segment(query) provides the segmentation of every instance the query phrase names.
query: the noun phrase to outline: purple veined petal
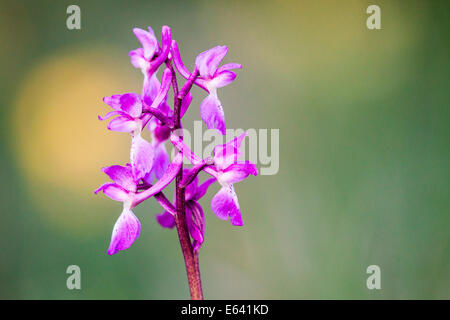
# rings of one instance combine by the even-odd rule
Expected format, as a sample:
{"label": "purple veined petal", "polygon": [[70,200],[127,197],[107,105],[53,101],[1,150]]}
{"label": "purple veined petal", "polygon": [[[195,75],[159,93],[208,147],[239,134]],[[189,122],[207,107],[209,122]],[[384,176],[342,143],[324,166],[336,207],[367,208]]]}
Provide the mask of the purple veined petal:
{"label": "purple veined petal", "polygon": [[210,49],[199,54],[196,59],[195,64],[199,71],[200,76],[205,77],[213,77],[220,63],[226,55],[228,50],[228,46],[217,46]]}
{"label": "purple veined petal", "polygon": [[193,164],[197,164],[202,162],[203,160],[194,154],[190,149],[179,136],[174,133],[172,133],[170,139],[173,145]]}
{"label": "purple veined petal", "polygon": [[107,127],[109,130],[121,132],[130,132],[130,133],[138,129],[139,125],[137,121],[127,116],[120,116],[110,121]]}
{"label": "purple veined petal", "polygon": [[121,110],[126,113],[132,118],[136,118],[140,116],[142,112],[142,102],[140,96],[134,93],[125,93],[127,94],[123,94],[120,98]]}
{"label": "purple veined petal", "polygon": [[180,169],[182,165],[183,157],[182,153],[180,151],[174,158],[172,162],[168,167],[166,171],[162,177],[150,188],[133,196],[133,207],[135,206],[161,191],[174,180]]}
{"label": "purple veined petal", "polygon": [[137,181],[144,177],[147,173],[151,171],[153,165],[154,157],[154,150],[153,146],[139,135],[137,135],[132,138],[132,141],[130,155],[130,159],[132,168],[132,172],[135,180]]}
{"label": "purple veined petal", "polygon": [[152,28],[149,25],[147,28],[150,35],[156,39],[157,47],[156,52],[155,50],[156,54],[160,49],[160,47],[154,32]]}
{"label": "purple veined petal", "polygon": [[230,216],[230,222],[234,225],[239,226],[243,225],[240,209],[237,196],[232,185],[221,188],[211,201],[211,208],[218,218],[226,221]]}
{"label": "purple veined petal", "polygon": [[182,61],[179,51],[177,43],[175,40],[172,40],[171,47],[172,57],[174,64],[174,65],[177,70],[185,79],[189,78],[191,74],[190,72],[185,66]]}
{"label": "purple veined petal", "polygon": [[129,192],[117,184],[115,183],[105,183],[93,192],[96,194],[101,191],[107,196],[113,200],[122,202],[127,201],[130,197]]}
{"label": "purple veined petal", "polygon": [[182,118],[188,109],[193,99],[191,92],[188,92],[188,93],[184,98],[181,104],[180,113],[180,117]]}
{"label": "purple veined petal", "polygon": [[245,179],[251,174],[255,176],[258,174],[257,166],[249,161],[243,161],[245,162],[240,162],[232,164],[225,169],[220,175],[220,182],[229,184],[232,183],[236,183]]}
{"label": "purple veined petal", "polygon": [[186,204],[186,220],[189,232],[194,241],[193,242],[194,252],[198,252],[200,248],[204,241],[205,223],[204,214],[203,210],[201,206],[198,202],[194,201],[187,201]]}
{"label": "purple veined petal", "polygon": [[126,190],[132,192],[136,192],[137,187],[134,178],[132,174],[131,166],[127,165],[127,166],[114,165],[112,166],[102,168],[102,171],[106,174],[117,184]]}
{"label": "purple veined petal", "polygon": [[134,242],[138,238],[140,234],[141,225],[138,219],[130,209],[125,208],[121,214],[115,224],[113,230],[110,245],[107,252],[110,255],[116,254],[119,251],[128,249]]}
{"label": "purple veined petal", "polygon": [[238,159],[241,155],[240,148],[243,140],[247,135],[246,131],[239,136],[222,145],[218,145],[215,147],[213,152],[214,156],[214,161],[216,166],[219,170],[223,170],[232,164],[237,162]]}
{"label": "purple veined petal", "polygon": [[219,73],[212,79],[208,82],[207,86],[210,88],[220,88],[225,86],[233,82],[236,77],[235,73],[231,71],[224,71],[220,73]]}
{"label": "purple veined petal", "polygon": [[134,50],[132,50],[127,54],[130,56],[130,60],[132,64],[134,67],[142,70],[146,70],[149,64],[149,62],[145,59],[144,55],[144,51],[142,48],[138,48]]}
{"label": "purple veined petal", "polygon": [[121,110],[121,106],[120,101],[121,96],[120,94],[118,95],[113,95],[110,97],[107,96],[103,98],[103,102],[105,103],[114,109],[114,110],[119,111]]}
{"label": "purple veined petal", "polygon": [[146,74],[144,78],[143,89],[143,99],[145,103],[146,104],[150,106],[153,102],[158,94],[161,85],[158,79],[155,74],[151,75],[150,77]]}
{"label": "purple veined petal", "polygon": [[201,117],[203,121],[204,121],[209,130],[215,128],[224,135],[226,134],[225,119],[224,112],[221,103],[216,94],[209,94],[202,102],[200,108]]}
{"label": "purple veined petal", "polygon": [[172,74],[169,68],[166,68],[163,73],[160,87],[157,95],[153,101],[150,107],[155,108],[159,108],[160,104],[165,101],[166,101],[167,95],[171,85],[172,78]]}
{"label": "purple veined petal", "polygon": [[242,69],[242,65],[237,63],[229,63],[220,67],[216,70],[216,74],[218,74],[224,71],[228,71],[232,69]]}
{"label": "purple veined petal", "polygon": [[136,36],[142,45],[145,59],[149,61],[150,60],[152,59],[159,45],[157,40],[154,35],[142,29],[138,28],[134,28],[133,31]]}
{"label": "purple veined petal", "polygon": [[193,199],[197,201],[201,199],[206,193],[209,187],[215,182],[216,182],[216,178],[212,178],[205,180],[202,184],[197,187],[195,195],[193,198]]}
{"label": "purple veined petal", "polygon": [[171,214],[169,212],[165,211],[165,212],[158,214],[155,217],[157,221],[162,227],[171,229],[174,228],[175,224],[175,217]]}

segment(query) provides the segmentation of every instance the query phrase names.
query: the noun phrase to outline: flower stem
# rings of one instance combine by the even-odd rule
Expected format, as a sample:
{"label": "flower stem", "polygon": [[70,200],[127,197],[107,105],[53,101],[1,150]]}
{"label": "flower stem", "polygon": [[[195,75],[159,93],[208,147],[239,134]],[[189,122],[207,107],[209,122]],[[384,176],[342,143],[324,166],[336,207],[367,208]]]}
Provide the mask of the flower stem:
{"label": "flower stem", "polygon": [[[179,240],[181,248],[184,258],[191,298],[193,300],[203,300],[203,293],[199,266],[198,253],[194,253],[187,226],[185,214],[185,189],[182,185],[183,175],[183,168],[182,166],[176,177],[176,188],[175,192],[176,196],[176,209],[177,213],[175,217],[175,221]],[[178,92],[178,86],[174,69],[169,61],[167,64],[172,71],[172,81],[174,93],[174,130],[181,129],[181,104],[184,97],[190,89],[196,76],[191,80],[191,84],[182,88],[181,93]],[[179,139],[183,139],[182,135]]]}

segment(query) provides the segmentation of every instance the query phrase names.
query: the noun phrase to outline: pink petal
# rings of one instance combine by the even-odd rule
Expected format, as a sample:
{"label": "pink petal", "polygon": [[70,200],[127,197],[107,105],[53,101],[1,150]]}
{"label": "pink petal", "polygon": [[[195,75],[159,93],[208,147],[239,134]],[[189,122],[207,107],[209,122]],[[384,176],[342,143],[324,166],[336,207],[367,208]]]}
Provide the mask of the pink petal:
{"label": "pink petal", "polygon": [[98,116],[98,119],[102,121],[103,121],[116,115],[123,115],[123,112],[119,111],[110,111],[112,112],[108,112],[104,117]]}
{"label": "pink petal", "polygon": [[167,152],[164,143],[160,143],[154,150],[154,159],[152,168],[149,174],[146,175],[144,180],[148,183],[153,184],[154,180],[159,180],[164,174],[167,169],[170,162],[168,153]]}
{"label": "pink petal", "polygon": [[171,214],[168,212],[166,211],[160,214],[157,214],[155,218],[160,225],[165,228],[169,228],[172,229],[175,225],[175,217]]}
{"label": "pink petal", "polygon": [[120,116],[110,121],[107,127],[109,130],[121,132],[132,132],[138,128],[138,126],[137,122],[133,119],[126,116]]}
{"label": "pink petal", "polygon": [[123,94],[120,98],[121,110],[128,114],[131,118],[136,118],[140,116],[142,112],[142,103],[140,98],[141,97],[134,93],[125,93],[127,94]]}
{"label": "pink petal", "polygon": [[131,62],[134,67],[139,69],[144,70],[148,68],[149,62],[145,59],[144,54],[144,50],[141,48],[137,48],[137,49],[130,51],[128,54],[130,57]]}
{"label": "pink petal", "polygon": [[234,72],[228,71],[224,71],[214,76],[214,78],[208,82],[208,87],[211,88],[220,88],[225,86],[232,82],[236,78],[236,74]]}
{"label": "pink petal", "polygon": [[214,156],[214,161],[218,169],[223,170],[232,164],[237,163],[237,159],[241,156],[240,148],[243,140],[248,133],[244,132],[238,137],[222,145],[219,145],[215,147],[213,152]]}
{"label": "pink petal", "polygon": [[102,168],[102,171],[106,174],[117,184],[126,190],[133,192],[136,192],[136,183],[132,174],[130,165],[126,166],[115,165],[111,166]]}
{"label": "pink petal", "polygon": [[157,143],[161,143],[169,139],[171,133],[171,129],[168,126],[164,125],[157,125],[154,127],[153,134],[153,135]]}
{"label": "pink petal", "polygon": [[189,232],[194,241],[193,242],[194,251],[197,252],[200,248],[204,241],[205,223],[204,215],[203,210],[201,206],[198,202],[194,201],[187,201],[186,204],[186,220]]}
{"label": "pink petal", "polygon": [[258,173],[256,165],[248,161],[236,163],[229,166],[220,175],[220,181],[226,183],[236,183],[245,179],[251,174],[256,176]]}
{"label": "pink petal", "polygon": [[132,142],[130,154],[130,158],[134,179],[137,181],[145,176],[152,168],[153,163],[154,159],[154,151],[153,146],[139,135],[132,138]]}
{"label": "pink petal", "polygon": [[105,97],[103,98],[103,102],[105,103],[114,109],[114,110],[119,111],[121,106],[120,101],[121,95],[114,95],[110,97]]}
{"label": "pink petal", "polygon": [[230,222],[234,225],[238,226],[243,225],[240,209],[238,201],[237,196],[232,185],[227,186],[229,187],[222,187],[219,191],[213,198],[211,202],[211,208],[218,218],[226,221],[230,216]]}
{"label": "pink petal", "polygon": [[156,72],[160,65],[164,63],[168,56],[170,52],[171,42],[171,29],[167,26],[163,26],[162,29],[162,50],[159,54],[150,64],[150,68],[149,73],[151,74],[155,72]]}
{"label": "pink petal", "polygon": [[175,40],[172,40],[171,45],[172,58],[173,58],[174,65],[178,72],[187,80],[190,76],[190,72],[185,66],[182,61],[177,44]]}
{"label": "pink petal", "polygon": [[151,60],[159,46],[158,42],[154,35],[142,29],[138,28],[134,28],[133,31],[136,36],[142,45],[144,53],[144,56],[147,61]]}
{"label": "pink petal", "polygon": [[[198,176],[196,176],[192,182],[185,188],[185,200],[188,201],[192,199],[193,199],[197,192],[198,180]],[[189,174],[190,169],[184,169],[183,172],[183,178],[185,178],[187,174]]]}
{"label": "pink petal", "polygon": [[195,196],[192,198],[197,201],[203,197],[206,193],[208,189],[216,180],[216,178],[211,178],[205,181],[199,186],[197,188]]}
{"label": "pink petal", "polygon": [[128,249],[139,236],[140,234],[141,225],[139,221],[132,211],[125,208],[121,214],[115,224],[113,230],[110,244],[109,248],[107,252],[110,255],[116,254],[119,251],[123,250]]}
{"label": "pink petal", "polygon": [[210,94],[203,100],[200,107],[201,117],[209,129],[215,128],[224,135],[226,134],[225,122],[225,118],[223,109],[219,100],[216,95]]}
{"label": "pink petal", "polygon": [[181,105],[180,116],[182,118],[186,112],[190,105],[192,101],[193,97],[191,93],[192,92],[188,92],[188,93],[183,100]]}
{"label": "pink petal", "polygon": [[229,63],[222,66],[217,69],[216,74],[218,74],[224,71],[227,71],[233,69],[241,69],[242,67],[242,65],[241,64],[233,63]]}
{"label": "pink petal", "polygon": [[216,71],[220,63],[227,53],[229,47],[225,46],[217,46],[199,54],[196,59],[195,64],[199,71],[201,77],[212,77]]}
{"label": "pink petal", "polygon": [[154,73],[151,77],[145,76],[144,80],[143,89],[143,99],[146,104],[150,106],[153,102],[157,95],[160,89],[160,83],[158,79]]}
{"label": "pink petal", "polygon": [[129,199],[129,195],[128,191],[124,189],[120,186],[118,184],[112,183],[105,183],[93,192],[96,194],[101,191],[107,196],[113,200],[123,202]]}

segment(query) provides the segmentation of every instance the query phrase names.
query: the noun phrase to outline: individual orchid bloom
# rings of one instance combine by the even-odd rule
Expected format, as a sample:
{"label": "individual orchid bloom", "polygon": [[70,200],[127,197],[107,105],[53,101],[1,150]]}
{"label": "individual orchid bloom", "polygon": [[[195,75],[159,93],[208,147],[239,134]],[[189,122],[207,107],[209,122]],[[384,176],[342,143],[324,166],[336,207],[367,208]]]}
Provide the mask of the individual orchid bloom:
{"label": "individual orchid bloom", "polygon": [[134,28],[133,31],[143,48],[138,48],[129,52],[131,62],[135,68],[140,68],[144,76],[144,80],[143,91],[152,90],[152,86],[155,84],[156,76],[156,72],[169,56],[171,44],[171,29],[167,26],[163,26],[161,31],[162,37],[162,48],[159,44],[151,27],[148,27],[148,31],[138,28]]}
{"label": "individual orchid bloom", "polygon": [[110,198],[114,200],[123,202],[123,209],[121,214],[115,224],[113,230],[109,247],[107,253],[112,255],[122,250],[128,249],[139,236],[141,227],[141,225],[138,219],[131,210],[133,201],[133,196],[137,190],[137,184],[133,177],[131,165],[124,166],[115,165],[103,168],[102,171],[110,177],[114,182],[104,184],[94,191],[96,194],[101,191]]}
{"label": "individual orchid bloom", "polygon": [[[219,67],[220,63],[228,52],[228,46],[217,46],[199,54],[196,59],[195,63],[195,67],[199,74],[194,83],[208,92],[209,94],[202,102],[200,108],[201,117],[209,129],[215,128],[225,135],[226,132],[224,112],[220,101],[217,95],[217,89],[226,86],[236,78],[236,74],[229,70],[242,68],[241,64],[233,63],[229,63]],[[184,78],[188,79],[191,74],[189,70],[183,64],[176,41],[172,40],[172,53],[174,64],[177,69]]]}
{"label": "individual orchid bloom", "polygon": [[99,120],[105,120],[113,116],[117,116],[109,122],[108,129],[113,131],[126,132],[130,133],[132,137],[130,159],[132,170],[135,180],[142,179],[152,168],[154,155],[153,146],[141,136],[142,129],[146,122],[152,117],[151,114],[143,113],[143,102],[141,96],[134,93],[128,93],[120,95],[114,95],[110,97],[106,97],[102,100],[115,110],[108,113],[103,118],[99,116]]}
{"label": "individual orchid bloom", "polygon": [[98,116],[99,120],[105,120],[115,116],[117,116],[109,122],[107,128],[112,131],[136,133],[141,131],[145,120],[150,119],[151,115],[143,115],[143,102],[140,95],[133,93],[126,93],[124,94],[119,94],[108,97],[104,97],[103,100],[109,106],[115,110],[110,112],[109,112],[103,117]]}
{"label": "individual orchid bloom", "polygon": [[110,177],[113,182],[103,184],[93,192],[96,194],[101,191],[106,195],[112,199],[123,203],[123,210],[115,224],[113,230],[110,245],[107,254],[112,255],[122,250],[128,249],[139,236],[141,227],[139,220],[132,211],[135,206],[147,199],[158,194],[168,185],[174,180],[182,165],[182,154],[178,153],[163,175],[156,184],[144,191],[139,193],[137,192],[138,182],[134,177],[132,170],[132,166],[128,164],[124,166],[115,165],[103,168],[102,171]]}
{"label": "individual orchid bloom", "polygon": [[[196,175],[193,180],[185,189],[185,207],[186,221],[189,232],[193,240],[193,248],[195,252],[198,252],[204,242],[205,224],[204,213],[202,208],[198,201],[205,195],[210,185],[216,181],[216,178],[211,178],[205,181],[200,185],[198,183],[198,178]],[[156,219],[161,226],[165,228],[173,228],[175,225],[175,217],[167,211],[163,212],[163,213],[156,215]],[[190,169],[183,169],[183,177],[189,174]]]}
{"label": "individual orchid bloom", "polygon": [[[146,124],[154,119],[151,113],[145,112],[151,109],[157,109],[165,114],[170,112],[170,107],[165,103],[170,86],[172,77],[170,70],[166,69],[163,73],[162,80],[156,94],[146,91],[144,98],[134,93],[128,93],[120,95],[114,95],[103,99],[105,103],[112,107],[114,111],[110,112],[103,118],[99,117],[100,120],[104,120],[114,116],[118,116],[108,123],[108,129],[116,131],[129,132],[132,136],[132,142],[130,154],[130,159],[135,179],[138,180],[144,177],[152,171],[154,157],[158,160],[157,166],[160,168],[156,169],[159,173],[158,178],[160,178],[168,163],[168,157],[163,146],[157,148],[145,140],[141,135],[141,131]],[[146,102],[152,102],[149,106]],[[166,108],[162,107],[164,104],[168,107]],[[161,165],[162,161],[166,165]]]}
{"label": "individual orchid bloom", "polygon": [[[229,217],[231,223],[238,226],[243,224],[240,208],[237,196],[234,189],[233,184],[243,180],[250,175],[258,175],[257,166],[249,161],[239,161],[238,159],[241,155],[240,149],[241,144],[247,133],[245,132],[238,137],[224,144],[215,147],[213,153],[213,159],[214,165],[206,166],[203,170],[214,177],[219,182],[222,187],[219,191],[213,198],[211,202],[211,208],[218,218],[227,221]],[[171,134],[171,142],[194,164],[200,164],[203,160],[194,154],[176,134]]]}

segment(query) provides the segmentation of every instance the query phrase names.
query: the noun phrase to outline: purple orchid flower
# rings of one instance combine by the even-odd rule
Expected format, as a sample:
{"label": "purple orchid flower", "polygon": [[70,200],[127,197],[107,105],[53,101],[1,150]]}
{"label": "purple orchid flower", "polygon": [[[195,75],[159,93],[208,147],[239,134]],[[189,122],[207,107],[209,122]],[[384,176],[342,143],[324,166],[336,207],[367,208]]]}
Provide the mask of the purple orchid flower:
{"label": "purple orchid flower", "polygon": [[[189,232],[193,240],[193,248],[195,252],[199,251],[204,241],[205,225],[204,213],[202,207],[198,202],[206,193],[210,185],[216,181],[216,178],[211,178],[205,181],[200,185],[198,185],[198,177],[196,176],[190,184],[185,189],[185,197],[186,221]],[[165,228],[173,228],[175,225],[175,217],[170,212],[166,211],[156,215],[156,219],[161,226]],[[183,169],[183,176],[189,175],[191,169]]]}
{"label": "purple orchid flower", "polygon": [[[93,192],[96,194],[101,191],[113,200],[123,202],[123,210],[115,224],[113,230],[110,245],[107,254],[112,255],[122,250],[128,249],[139,236],[141,228],[141,224],[132,211],[135,206],[149,198],[159,193],[174,180],[182,164],[182,154],[178,153],[163,175],[156,184],[152,186],[143,192],[137,193],[138,183],[133,174],[132,165],[128,164],[124,166],[115,165],[103,168],[102,171],[110,177],[113,182],[103,184]],[[163,207],[167,207],[164,199],[157,199]]]}
{"label": "purple orchid flower", "polygon": [[[227,221],[229,217],[232,224],[238,226],[243,225],[240,208],[237,196],[234,189],[233,184],[243,180],[249,176],[250,174],[256,176],[258,173],[256,165],[248,161],[237,161],[241,154],[240,149],[242,141],[248,133],[245,132],[238,137],[224,144],[215,147],[213,153],[213,159],[214,165],[206,166],[203,170],[214,177],[220,183],[222,187],[219,191],[213,198],[211,202],[211,208],[218,218]],[[174,145],[179,150],[195,165],[200,164],[205,161],[195,155],[177,135],[171,134],[171,141]]]}
{"label": "purple orchid flower", "polygon": [[153,164],[154,152],[151,144],[141,137],[141,131],[146,122],[151,118],[151,114],[143,113],[143,102],[141,96],[134,93],[127,93],[120,95],[114,95],[110,97],[106,97],[102,100],[114,109],[114,111],[107,113],[103,118],[99,116],[99,120],[105,120],[114,116],[118,116],[109,122],[108,129],[113,131],[126,132],[130,133],[132,137],[132,144],[130,154],[130,159],[135,180],[138,180],[146,175],[151,169]]}
{"label": "purple orchid flower", "polygon": [[130,159],[135,179],[138,180],[148,175],[152,170],[154,166],[154,159],[158,159],[154,170],[158,173],[156,178],[160,178],[168,163],[168,156],[164,147],[154,146],[141,137],[141,131],[149,121],[154,120],[151,113],[146,113],[147,110],[156,109],[165,114],[170,114],[170,108],[166,103],[167,95],[169,90],[172,77],[170,70],[168,68],[163,72],[162,81],[157,90],[156,94],[145,91],[144,98],[134,93],[128,93],[104,98],[103,101],[115,110],[108,113],[103,118],[99,116],[99,120],[105,120],[114,116],[118,116],[109,122],[108,129],[115,131],[128,132],[132,135],[132,142],[130,154]]}
{"label": "purple orchid flower", "polygon": [[167,26],[163,26],[161,31],[162,37],[162,49],[160,46],[151,27],[148,27],[148,31],[138,28],[134,28],[133,31],[143,48],[138,48],[129,52],[131,62],[135,68],[140,68],[144,76],[143,91],[150,91],[154,90],[154,87],[157,80],[156,77],[156,72],[168,57],[171,45],[171,29]]}
{"label": "purple orchid flower", "polygon": [[132,173],[131,165],[124,166],[116,165],[103,168],[102,171],[108,175],[115,183],[105,183],[93,192],[97,193],[101,191],[110,198],[114,200],[123,202],[123,210],[115,224],[113,230],[110,244],[107,252],[110,256],[118,252],[118,251],[128,249],[139,236],[141,227],[141,225],[138,219],[134,214],[131,209],[133,201],[133,196],[137,189],[137,184]]}
{"label": "purple orchid flower", "polygon": [[[201,117],[209,129],[215,128],[224,135],[226,132],[224,112],[220,101],[217,95],[217,89],[226,86],[236,78],[236,74],[229,70],[242,68],[242,65],[235,63],[229,63],[219,67],[220,63],[228,52],[228,46],[217,46],[199,54],[196,59],[195,64],[195,69],[199,72],[199,76],[194,83],[208,92],[209,94],[202,102],[200,107]],[[172,52],[174,64],[176,68],[184,78],[188,79],[191,74],[187,68],[183,64],[176,41],[172,40]]]}

